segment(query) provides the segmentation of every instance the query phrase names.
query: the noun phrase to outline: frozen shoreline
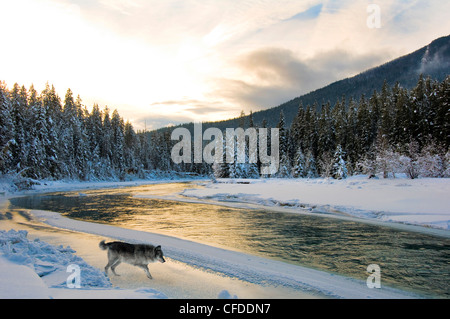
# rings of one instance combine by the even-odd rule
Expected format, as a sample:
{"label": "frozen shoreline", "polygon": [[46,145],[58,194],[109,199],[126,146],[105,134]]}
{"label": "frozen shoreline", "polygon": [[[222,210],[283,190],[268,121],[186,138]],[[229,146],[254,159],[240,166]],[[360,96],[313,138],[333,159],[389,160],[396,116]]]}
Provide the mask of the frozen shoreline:
{"label": "frozen shoreline", "polygon": [[[55,213],[39,211],[32,211],[33,215],[41,221],[51,226],[133,242],[163,243],[166,254],[176,262],[184,263],[205,272],[221,273],[226,277],[236,278],[259,286],[263,283],[274,286],[281,286],[298,290],[300,298],[414,298],[421,297],[411,293],[386,287],[379,289],[369,289],[363,281],[343,277],[316,270],[204,245],[172,237],[135,231],[107,225],[96,224],[72,220]],[[237,205],[254,204],[280,208],[280,203],[286,201],[291,203],[290,208],[300,203],[299,198],[293,202],[288,191],[293,189],[293,184],[299,181],[285,180],[251,180],[253,192],[249,191],[249,184],[213,184],[208,181],[196,181],[206,188],[196,188],[185,190],[182,195],[203,200],[231,201]],[[80,183],[66,183],[56,182],[38,186],[35,190],[6,196],[0,195],[0,210],[6,198],[21,195],[36,194],[47,192],[80,190],[89,188],[120,187],[169,182],[183,182],[182,181],[135,181],[123,183],[118,182]],[[61,298],[160,298],[165,295],[157,291],[105,289],[105,290],[91,289],[82,293],[80,291],[65,289],[56,292],[55,288],[51,288],[52,295]],[[345,186],[364,186],[363,181],[352,180],[339,184],[341,189]],[[316,180],[314,184],[326,187],[332,186],[324,180]],[[15,272],[15,268],[3,261],[1,267]],[[444,185],[443,192],[447,190],[449,184],[448,180],[438,182]],[[396,184],[409,182],[405,180],[396,180]],[[304,187],[313,182],[303,180]],[[409,187],[392,185],[389,187]],[[239,297],[239,291],[233,292]],[[274,192],[274,184],[278,190]],[[273,202],[275,196],[278,201]]]}
{"label": "frozen shoreline", "polygon": [[251,204],[274,209],[281,209],[319,215],[348,216],[362,219],[382,222],[389,226],[409,225],[419,226],[425,230],[438,230],[437,233],[450,235],[450,193],[450,179],[440,179],[432,178],[411,180],[406,178],[388,179],[369,179],[365,176],[355,176],[344,180],[312,179],[263,179],[239,181],[219,180],[218,184],[209,182],[205,183],[197,182],[201,187],[186,190],[181,194],[189,198],[227,203]]}

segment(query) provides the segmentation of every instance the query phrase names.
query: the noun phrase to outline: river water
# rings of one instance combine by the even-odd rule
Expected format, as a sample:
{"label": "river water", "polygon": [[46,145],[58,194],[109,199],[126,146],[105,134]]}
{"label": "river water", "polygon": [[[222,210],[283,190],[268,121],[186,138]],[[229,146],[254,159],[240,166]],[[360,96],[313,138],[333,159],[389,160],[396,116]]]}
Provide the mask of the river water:
{"label": "river water", "polygon": [[377,263],[380,267],[382,284],[422,293],[427,295],[450,298],[450,238],[442,237],[356,221],[309,215],[277,212],[266,209],[247,209],[156,198],[143,198],[142,195],[158,196],[173,193],[186,187],[193,187],[189,184],[175,183],[122,188],[47,194],[15,198],[10,200],[12,206],[23,208],[54,211],[74,219],[115,225],[136,230],[158,233],[283,261],[365,280],[369,274],[366,270],[368,265]]}

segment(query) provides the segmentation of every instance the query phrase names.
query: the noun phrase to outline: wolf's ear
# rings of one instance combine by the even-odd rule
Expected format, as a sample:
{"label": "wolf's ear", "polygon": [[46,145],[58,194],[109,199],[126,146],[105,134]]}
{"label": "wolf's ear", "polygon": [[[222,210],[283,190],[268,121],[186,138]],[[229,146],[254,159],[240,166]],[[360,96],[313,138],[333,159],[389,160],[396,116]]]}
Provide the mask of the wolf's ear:
{"label": "wolf's ear", "polygon": [[161,250],[161,246],[159,245],[154,249],[159,250]]}

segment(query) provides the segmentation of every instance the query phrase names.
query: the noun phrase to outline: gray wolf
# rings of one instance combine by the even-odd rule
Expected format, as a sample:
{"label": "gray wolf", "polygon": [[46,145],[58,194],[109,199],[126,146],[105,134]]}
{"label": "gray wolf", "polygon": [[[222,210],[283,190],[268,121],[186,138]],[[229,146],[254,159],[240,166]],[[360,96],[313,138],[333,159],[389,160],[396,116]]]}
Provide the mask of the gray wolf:
{"label": "gray wolf", "polygon": [[165,261],[161,247],[162,246],[157,246],[141,244],[131,244],[117,241],[106,243],[104,240],[99,243],[99,247],[103,250],[107,250],[108,262],[105,268],[105,273],[108,274],[108,269],[110,268],[114,275],[118,276],[114,269],[122,262],[124,262],[138,267],[143,269],[149,279],[153,279],[148,269],[148,264],[158,261],[164,263]]}

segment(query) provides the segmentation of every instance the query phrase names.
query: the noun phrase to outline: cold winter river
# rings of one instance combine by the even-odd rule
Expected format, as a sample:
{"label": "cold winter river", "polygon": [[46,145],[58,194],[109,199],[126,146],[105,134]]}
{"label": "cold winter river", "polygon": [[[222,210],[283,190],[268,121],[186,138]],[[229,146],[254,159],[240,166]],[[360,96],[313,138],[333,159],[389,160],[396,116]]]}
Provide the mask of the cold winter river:
{"label": "cold winter river", "polygon": [[22,208],[55,211],[71,218],[93,222],[110,224],[132,229],[168,235],[252,254],[319,269],[365,280],[368,275],[366,269],[369,264],[379,264],[381,271],[381,283],[444,298],[450,297],[450,238],[442,237],[356,221],[272,211],[268,209],[255,209],[233,208],[203,203],[195,203],[157,198],[148,198],[173,194],[192,185],[180,183],[176,183],[76,192],[56,193],[15,198],[10,200],[11,205]]}

